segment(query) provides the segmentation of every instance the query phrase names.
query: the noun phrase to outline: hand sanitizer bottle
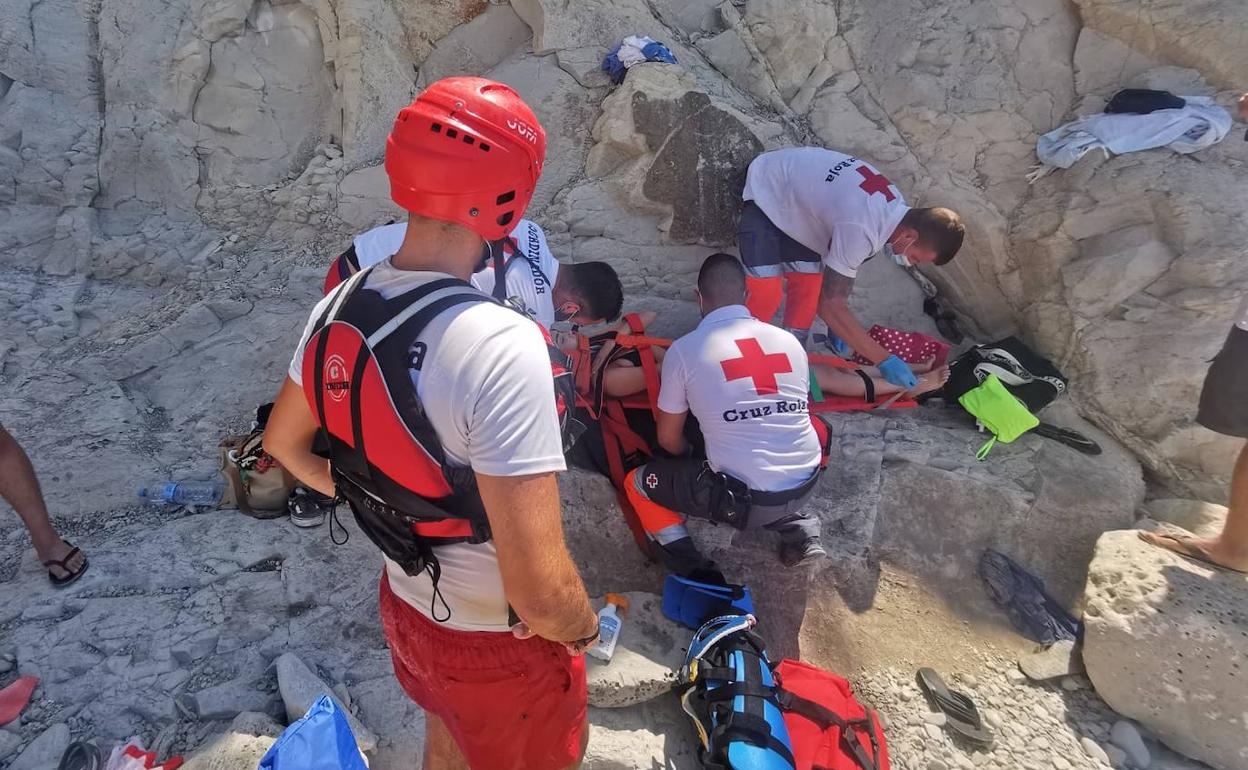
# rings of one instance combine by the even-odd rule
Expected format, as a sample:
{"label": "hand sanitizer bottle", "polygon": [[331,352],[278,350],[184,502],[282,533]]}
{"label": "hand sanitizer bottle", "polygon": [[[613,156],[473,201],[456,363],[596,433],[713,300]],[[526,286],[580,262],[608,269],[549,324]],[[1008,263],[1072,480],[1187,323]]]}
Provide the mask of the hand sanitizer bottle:
{"label": "hand sanitizer bottle", "polygon": [[587,654],[605,663],[610,661],[614,653],[618,640],[623,616],[627,613],[629,604],[627,598],[618,594],[608,593],[606,597],[606,604],[599,612],[599,639],[593,647],[587,650]]}

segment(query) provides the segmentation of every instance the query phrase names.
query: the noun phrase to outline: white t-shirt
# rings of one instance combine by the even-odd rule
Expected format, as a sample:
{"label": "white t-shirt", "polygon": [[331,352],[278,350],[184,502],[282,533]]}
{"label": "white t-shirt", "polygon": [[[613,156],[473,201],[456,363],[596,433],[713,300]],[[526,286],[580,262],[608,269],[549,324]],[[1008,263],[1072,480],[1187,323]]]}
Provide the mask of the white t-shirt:
{"label": "white t-shirt", "polygon": [[664,359],[658,406],[662,411],[676,415],[690,410],[697,419],[705,438],[707,458],[714,469],[736,477],[757,491],[781,491],[793,488],[812,477],[821,461],[821,449],[808,413],[808,359],[805,350],[790,332],[754,319],[744,305],[722,307],[706,315],[693,331],[674,341]]}
{"label": "white t-shirt", "polygon": [[[548,246],[546,235],[540,226],[530,220],[522,219],[510,235],[522,253],[519,259],[508,250],[506,272],[507,298],[516,302],[531,314],[541,324],[549,330],[555,319],[555,309],[553,301],[553,288],[560,265]],[[492,293],[495,285],[495,272],[492,265],[487,265],[485,269],[473,275],[471,281],[474,286],[487,293]]]}
{"label": "white t-shirt", "polygon": [[[553,323],[555,312],[552,294],[560,263],[551,252],[543,229],[531,220],[521,219],[510,234],[524,257],[518,265],[509,263],[515,256],[508,251],[508,268],[506,272],[507,298],[514,300],[548,330]],[[356,237],[353,242],[361,269],[380,262],[397,252],[405,235],[406,223],[398,223],[375,228]],[[471,283],[488,294],[492,293],[495,283],[493,264],[487,264],[486,268],[472,276]]]}
{"label": "white t-shirt", "polygon": [[761,154],[752,161],[748,169],[743,199],[754,202],[782,232],[822,256],[824,265],[847,277],[855,278],[858,267],[882,247],[909,209],[898,189],[869,164],[855,157],[824,148],[802,147],[777,150]]}
{"label": "white t-shirt", "polygon": [[[548,355],[540,329],[520,314],[490,301],[457,305],[436,316],[417,339],[427,345],[420,370],[410,370],[416,392],[450,462],[492,476],[514,476],[565,470],[565,465]],[[478,545],[460,544],[437,548],[442,571],[438,587],[452,613],[445,626],[470,631],[506,631],[508,611],[493,541]],[[399,270],[387,261],[376,266],[365,284],[388,299],[446,274]],[[410,578],[395,562],[385,559],[390,584],[395,593],[424,614],[431,615],[433,587],[426,573]],[[304,350],[312,326],[336,295],[333,291],[314,308],[289,368],[290,378],[300,384]]]}

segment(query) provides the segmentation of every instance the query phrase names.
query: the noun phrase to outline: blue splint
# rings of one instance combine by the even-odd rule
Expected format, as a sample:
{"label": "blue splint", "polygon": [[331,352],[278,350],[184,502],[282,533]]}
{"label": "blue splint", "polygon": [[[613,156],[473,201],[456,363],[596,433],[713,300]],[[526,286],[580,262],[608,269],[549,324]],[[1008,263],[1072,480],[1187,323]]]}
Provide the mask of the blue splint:
{"label": "blue splint", "polygon": [[754,614],[754,607],[749,589],[739,585],[724,585],[704,583],[675,575],[668,575],[664,583],[662,611],[666,617],[691,629],[698,629],[708,620],[717,616]]}
{"label": "blue splint", "polygon": [[729,615],[711,619],[700,627],[691,642],[680,680],[689,684],[681,699],[682,707],[694,722],[702,747],[704,766],[728,768],[732,770],[794,770],[795,765],[790,738],[776,694],[776,685],[762,640],[751,631],[756,622],[752,615]]}

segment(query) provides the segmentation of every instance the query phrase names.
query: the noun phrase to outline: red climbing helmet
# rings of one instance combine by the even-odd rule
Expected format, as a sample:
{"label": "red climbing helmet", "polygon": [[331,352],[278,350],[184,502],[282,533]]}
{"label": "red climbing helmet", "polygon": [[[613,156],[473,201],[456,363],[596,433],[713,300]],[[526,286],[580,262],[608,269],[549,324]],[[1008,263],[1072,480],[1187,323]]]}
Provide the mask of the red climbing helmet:
{"label": "red climbing helmet", "polygon": [[457,76],[441,79],[424,90],[412,104],[400,111],[388,139],[385,160],[393,201],[404,209],[418,215],[462,225],[491,241],[505,237],[521,218],[535,190],[545,157],[546,137],[534,113],[511,87],[480,77]]}

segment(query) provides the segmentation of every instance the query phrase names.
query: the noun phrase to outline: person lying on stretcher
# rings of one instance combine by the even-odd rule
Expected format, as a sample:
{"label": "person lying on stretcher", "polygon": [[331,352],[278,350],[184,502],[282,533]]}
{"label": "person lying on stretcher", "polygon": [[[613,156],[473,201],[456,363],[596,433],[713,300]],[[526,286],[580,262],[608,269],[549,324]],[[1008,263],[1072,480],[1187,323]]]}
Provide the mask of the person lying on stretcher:
{"label": "person lying on stretcher", "polygon": [[[824,394],[853,397],[862,397],[866,400],[874,402],[878,397],[893,394],[904,389],[885,380],[878,368],[873,366],[861,366],[854,369],[847,369],[811,361],[810,367],[817,383]],[[920,395],[942,388],[949,378],[949,369],[947,365],[936,366],[934,361],[929,361],[910,365],[917,376],[917,385],[906,392],[912,397]]]}
{"label": "person lying on stretcher", "polygon": [[[823,393],[840,396],[861,397],[869,401],[898,392],[901,388],[885,380],[876,366],[862,366],[851,370],[812,361],[810,365],[816,381]],[[644,371],[632,357],[621,357],[609,363],[603,378],[603,389],[606,395],[618,398],[642,392],[646,386]],[[949,376],[948,365],[937,366],[930,361],[910,365],[918,376],[918,385],[909,391],[911,396],[917,396],[942,388]],[[617,343],[606,335],[631,334],[631,328],[626,321],[621,321],[602,335],[597,335],[591,343],[595,375],[608,360]],[[648,328],[658,316],[652,311],[643,311],[636,314],[644,328]],[[562,338],[556,343],[565,348],[576,348],[576,338]],[[661,364],[666,350],[657,346],[653,348],[657,364]]]}

